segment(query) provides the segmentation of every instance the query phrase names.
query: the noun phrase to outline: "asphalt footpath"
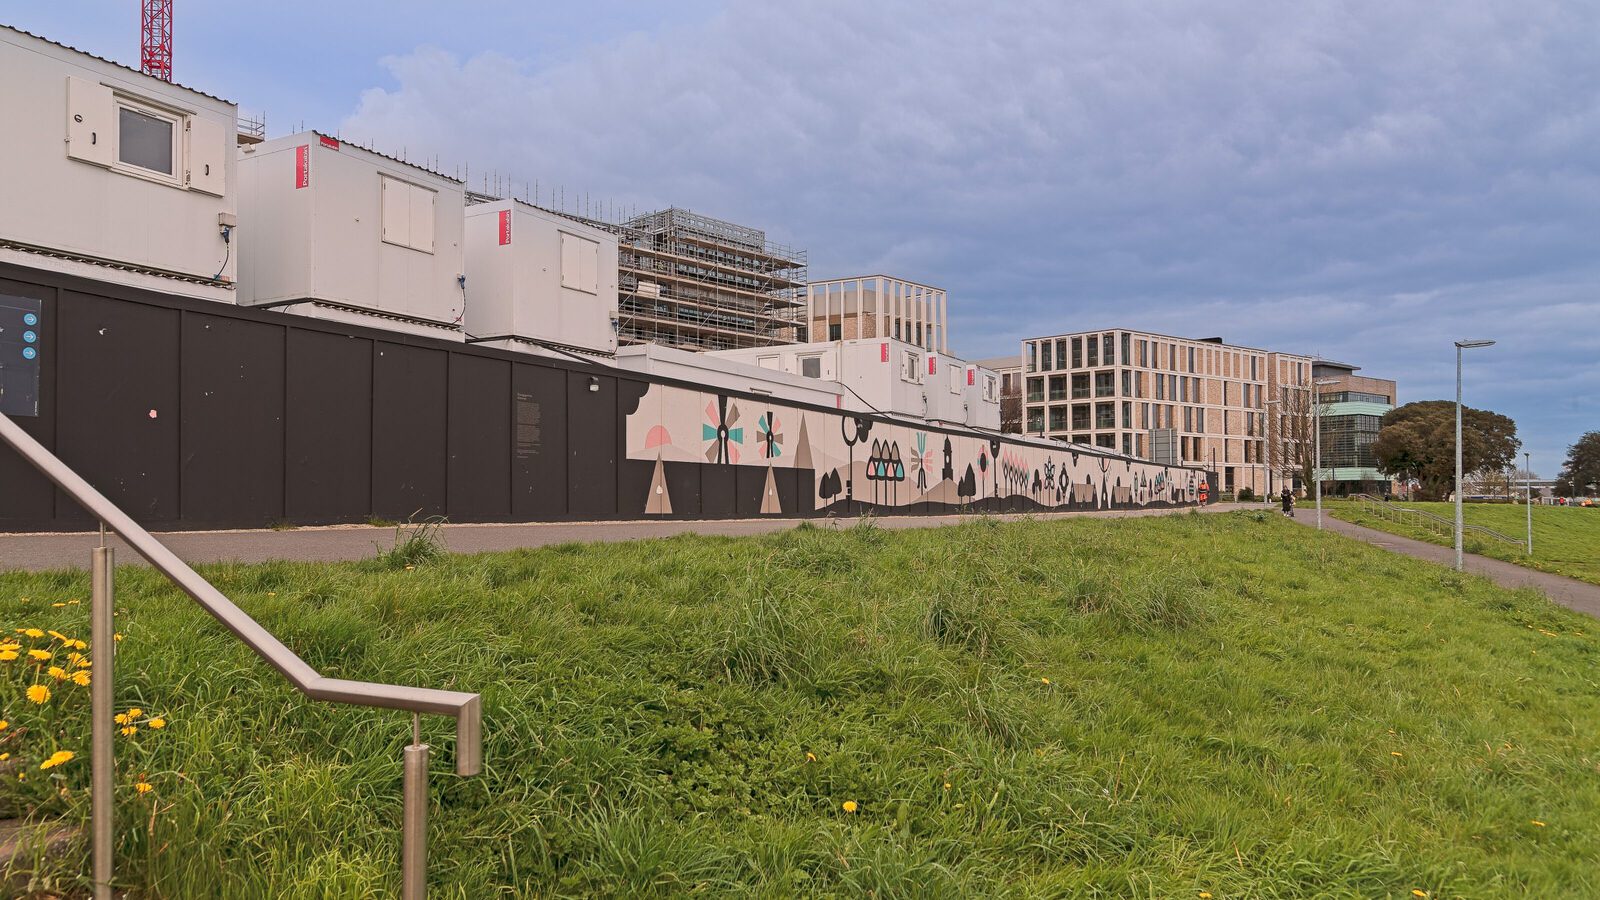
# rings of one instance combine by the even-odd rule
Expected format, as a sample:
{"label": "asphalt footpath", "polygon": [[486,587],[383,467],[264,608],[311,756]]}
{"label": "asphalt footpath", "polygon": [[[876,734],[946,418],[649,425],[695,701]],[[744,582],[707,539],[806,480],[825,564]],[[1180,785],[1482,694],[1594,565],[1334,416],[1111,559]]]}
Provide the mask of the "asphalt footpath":
{"label": "asphalt footpath", "polygon": [[[444,524],[439,531],[446,549],[456,553],[494,552],[567,543],[615,542],[667,537],[680,534],[739,536],[763,534],[792,529],[804,521],[819,527],[848,528],[859,520],[852,518],[702,520],[499,524]],[[255,563],[275,560],[325,562],[366,559],[394,545],[396,528],[360,525],[261,530],[162,532],[155,535],[181,558],[192,564],[223,562]],[[0,534],[0,569],[35,571],[89,567],[90,551],[100,542],[97,532]],[[1043,520],[1074,517],[1125,518],[1188,513],[1187,509],[1159,509],[1038,513],[992,516],[1001,520]],[[976,515],[888,516],[873,519],[879,527],[891,529],[943,527],[984,517]],[[118,564],[143,564],[142,558],[113,536]],[[1223,512],[1252,506],[1228,503],[1205,506],[1205,512]]]}

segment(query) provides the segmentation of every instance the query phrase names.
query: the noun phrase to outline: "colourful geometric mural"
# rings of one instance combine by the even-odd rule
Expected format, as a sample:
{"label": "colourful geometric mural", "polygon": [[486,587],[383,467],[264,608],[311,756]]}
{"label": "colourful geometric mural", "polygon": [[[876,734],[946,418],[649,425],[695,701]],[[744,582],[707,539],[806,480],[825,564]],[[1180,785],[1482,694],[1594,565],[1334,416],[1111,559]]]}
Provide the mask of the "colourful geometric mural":
{"label": "colourful geometric mural", "polygon": [[[915,511],[955,511],[961,509],[1102,509],[1195,504],[1203,472],[1103,454],[1082,446],[1017,440],[979,432],[952,433],[875,417],[792,406],[652,383],[626,421],[627,458],[655,463],[645,504],[647,514],[672,514],[663,462],[763,470],[759,512],[770,515],[797,512],[783,509],[775,470],[799,470],[801,490],[810,492],[809,510],[817,512],[887,511],[924,504]],[[699,440],[684,446],[672,437],[688,433]],[[740,419],[751,411],[757,418],[748,432]]]}

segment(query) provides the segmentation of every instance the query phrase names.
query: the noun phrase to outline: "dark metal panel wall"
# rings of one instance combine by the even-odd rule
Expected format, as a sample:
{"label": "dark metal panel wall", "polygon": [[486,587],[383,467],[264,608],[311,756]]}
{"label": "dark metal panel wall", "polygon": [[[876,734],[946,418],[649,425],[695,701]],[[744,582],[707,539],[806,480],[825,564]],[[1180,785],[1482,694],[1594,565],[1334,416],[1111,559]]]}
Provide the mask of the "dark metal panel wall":
{"label": "dark metal panel wall", "polygon": [[445,351],[379,341],[374,345],[372,389],[372,509],[376,515],[397,520],[442,515],[446,513],[448,366],[448,355]]}
{"label": "dark metal panel wall", "polygon": [[[0,447],[0,530],[39,529],[54,519],[57,500],[55,491],[48,481],[9,448]],[[59,351],[55,289],[0,278],[0,294],[29,298],[41,301],[43,324],[40,345],[41,363],[39,416],[15,419],[27,433],[48,448],[55,447],[56,415],[55,404],[48,399],[56,395],[56,361]]]}
{"label": "dark metal panel wall", "polygon": [[303,524],[364,521],[371,512],[372,406],[372,340],[289,327],[286,342],[286,375],[285,496],[286,518]]}
{"label": "dark metal panel wall", "polygon": [[568,474],[567,459],[567,373],[562,370],[523,364],[513,364],[512,465],[512,515],[518,519],[548,519],[565,517],[567,509]]}
{"label": "dark metal panel wall", "polygon": [[512,443],[511,362],[451,353],[449,365],[449,438],[448,513],[453,518],[461,521],[504,519],[511,517]]}
{"label": "dark metal panel wall", "polygon": [[615,514],[617,507],[617,378],[569,371],[567,383],[568,509],[573,516],[592,518]]}
{"label": "dark metal panel wall", "polygon": [[[57,306],[58,363],[54,402],[58,410],[56,454],[140,523],[164,524],[176,521],[180,513],[180,410],[179,405],[180,313],[176,310],[63,291]],[[87,523],[89,516],[64,498],[58,504],[57,519]]]}
{"label": "dark metal panel wall", "polygon": [[182,314],[181,347],[182,384],[180,433],[183,450],[181,478],[182,517],[186,523],[219,526],[254,526],[284,518],[285,327],[188,312]]}

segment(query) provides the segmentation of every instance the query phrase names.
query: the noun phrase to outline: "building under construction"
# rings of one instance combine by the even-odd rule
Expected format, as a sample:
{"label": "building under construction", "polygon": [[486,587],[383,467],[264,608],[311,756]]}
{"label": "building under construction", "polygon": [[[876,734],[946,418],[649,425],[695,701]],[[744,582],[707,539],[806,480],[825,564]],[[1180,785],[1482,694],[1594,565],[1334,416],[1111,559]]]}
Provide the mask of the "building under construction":
{"label": "building under construction", "polygon": [[696,214],[684,209],[670,208],[606,226],[619,236],[619,342],[623,344],[653,343],[692,350],[738,349],[791,343],[806,339],[803,317],[807,262],[805,252],[768,242],[764,231]]}

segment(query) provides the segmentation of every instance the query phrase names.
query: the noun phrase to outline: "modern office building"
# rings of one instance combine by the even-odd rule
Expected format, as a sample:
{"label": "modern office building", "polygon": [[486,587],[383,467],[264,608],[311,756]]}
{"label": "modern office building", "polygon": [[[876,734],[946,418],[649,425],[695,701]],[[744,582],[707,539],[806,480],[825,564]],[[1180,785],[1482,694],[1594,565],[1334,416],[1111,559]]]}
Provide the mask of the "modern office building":
{"label": "modern office building", "polygon": [[926,350],[950,353],[947,326],[947,295],[943,289],[882,275],[871,275],[810,282],[805,291],[805,317],[811,341],[831,341],[889,337],[919,346]]}
{"label": "modern office building", "polygon": [[1371,447],[1377,437],[1383,415],[1394,408],[1396,403],[1396,385],[1394,381],[1356,375],[1359,366],[1319,359],[1312,365],[1321,404],[1321,447],[1325,494],[1368,493],[1378,495],[1391,491],[1393,480],[1377,470]]}
{"label": "modern office building", "polygon": [[618,237],[619,297],[618,339],[621,344],[655,343],[688,350],[712,350],[770,346],[797,342],[805,300],[807,256],[804,251],[769,242],[764,231],[674,208],[637,216],[619,224],[590,222],[615,233]]}
{"label": "modern office building", "polygon": [[1195,464],[1215,472],[1224,492],[1248,487],[1256,493],[1280,489],[1282,466],[1268,448],[1268,401],[1305,388],[1311,376],[1311,358],[1227,344],[1219,338],[1193,339],[1125,329],[1109,329],[1028,339],[1022,343],[1023,393],[1023,432],[1081,444],[1088,444],[1161,462]]}

